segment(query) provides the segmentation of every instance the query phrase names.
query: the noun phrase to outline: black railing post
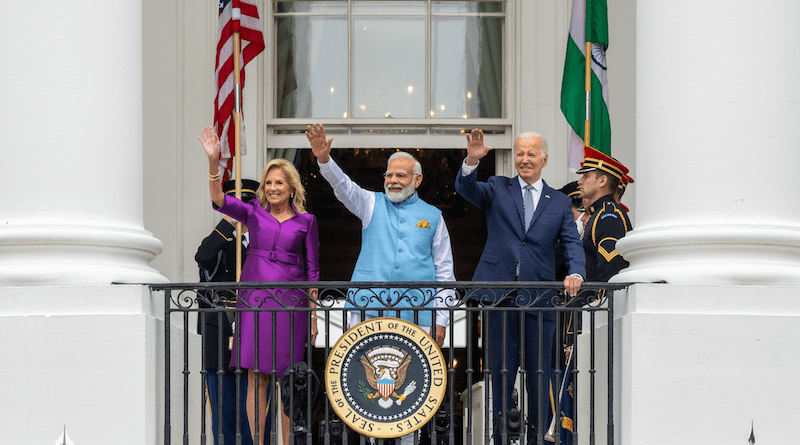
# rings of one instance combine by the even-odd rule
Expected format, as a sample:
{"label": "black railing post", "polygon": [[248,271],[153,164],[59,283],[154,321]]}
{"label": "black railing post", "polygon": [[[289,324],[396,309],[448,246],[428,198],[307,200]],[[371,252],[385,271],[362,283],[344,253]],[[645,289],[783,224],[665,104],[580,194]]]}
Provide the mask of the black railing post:
{"label": "black railing post", "polygon": [[[492,424],[490,419],[494,417],[493,412],[493,407],[490,401],[490,394],[492,386],[491,366],[489,358],[488,346],[486,347],[488,341],[489,323],[488,310],[482,310],[481,315],[483,320],[482,327],[483,364],[484,384],[484,388],[483,392],[484,400],[483,404],[484,410],[484,443],[489,444],[491,439],[490,430]],[[493,428],[493,433],[500,434],[498,428]]]}
{"label": "black railing post", "polygon": [[[199,408],[201,413],[202,413],[207,402],[206,385],[206,378],[207,372],[205,364],[205,349],[204,344],[206,333],[206,327],[205,318],[207,314],[206,312],[198,312],[198,327],[201,340],[201,352],[200,363],[201,361],[200,376],[201,381],[200,390],[200,403]],[[206,415],[201,415],[201,424],[200,441],[201,445],[206,445]],[[219,441],[215,441],[215,443],[220,443]],[[201,298],[199,294],[197,298]]]}
{"label": "black railing post", "polygon": [[468,344],[473,338],[473,311],[466,310],[466,317],[467,341],[467,354],[466,358],[467,362],[466,372],[467,388],[466,386],[467,396],[467,405],[465,417],[466,427],[465,438],[469,444],[473,444],[472,419],[472,413],[473,395],[472,391],[474,370],[473,365],[473,360],[472,347]]}
{"label": "black railing post", "polygon": [[596,383],[595,379],[596,375],[595,363],[596,357],[595,342],[595,338],[594,334],[595,330],[595,311],[590,311],[590,331],[592,335],[590,335],[590,367],[589,371],[590,377],[590,409],[591,413],[590,420],[590,445],[594,445],[596,442],[596,417],[595,403]]}
{"label": "black railing post", "polygon": [[[217,410],[219,418],[222,418],[222,414],[224,410],[223,381],[226,370],[229,364],[223,363],[223,348],[228,348],[223,343],[222,333],[223,319],[226,316],[224,312],[218,311],[216,312],[217,319],[217,368],[216,372],[217,384]],[[217,445],[224,444],[224,439],[223,428],[224,422],[219,421],[216,433],[216,440],[213,442]],[[201,324],[203,331],[206,328],[205,323]],[[214,305],[213,293],[210,303]],[[200,336],[205,342],[205,334]],[[205,423],[205,416],[203,416],[203,426]],[[201,315],[206,316],[205,311]]]}
{"label": "black railing post", "polygon": [[[561,406],[561,390],[562,372],[561,367],[562,363],[561,359],[564,346],[561,338],[562,328],[561,324],[562,314],[566,314],[566,312],[555,312],[553,335],[553,343],[555,362],[550,364],[553,369],[553,378],[549,381],[552,386],[553,401],[554,405],[553,410],[553,419],[550,421],[553,426],[553,436],[555,444],[560,444]],[[564,297],[565,302],[569,297],[565,290]],[[549,427],[546,431],[549,431]]]}
{"label": "black railing post", "polygon": [[[242,394],[241,381],[243,372],[241,366],[241,336],[234,336],[234,342],[231,352],[236,352],[237,361],[234,372],[235,378],[235,399],[236,425],[235,429],[236,441],[236,445],[242,445],[241,419],[247,414],[241,412],[241,404],[240,402]],[[240,326],[240,322],[241,316],[239,310],[233,309],[234,315],[233,315],[235,326]],[[251,440],[254,433],[250,430]]]}
{"label": "black railing post", "polygon": [[[504,415],[501,419],[505,420],[505,413],[507,413],[508,397],[507,395],[509,390],[508,385],[508,349],[507,347],[508,343],[507,329],[508,323],[508,311],[502,311],[502,324],[503,328],[502,341],[502,362],[500,371],[500,375],[502,392],[499,396],[501,399],[501,411]],[[507,422],[504,421],[495,428],[500,430],[502,443],[508,443],[508,435]],[[493,394],[493,397],[497,397],[497,394]],[[495,434],[499,433],[495,430]]]}
{"label": "black railing post", "polygon": [[607,432],[608,436],[608,445],[613,445],[615,440],[614,433],[614,356],[614,296],[617,292],[610,289],[607,303],[608,307],[607,318],[608,316],[608,354],[607,358],[608,386],[608,392],[607,396],[608,404],[607,410],[608,428]]}
{"label": "black railing post", "polygon": [[164,367],[165,371],[164,378],[165,385],[164,392],[164,441],[165,445],[171,445],[171,397],[170,390],[171,386],[170,373],[171,371],[170,366],[171,354],[170,356],[171,343],[170,339],[171,291],[167,289],[164,292],[164,337],[165,344],[164,351]]}
{"label": "black railing post", "polygon": [[184,361],[183,376],[184,383],[183,398],[183,409],[184,417],[183,428],[184,426],[183,441],[184,445],[189,445],[189,424],[188,420],[189,400],[189,379],[190,373],[188,361],[189,363],[189,329],[188,325],[189,315],[189,311],[184,311],[183,318],[183,357]]}
{"label": "black railing post", "polygon": [[[521,392],[518,406],[521,413],[524,409],[526,414],[522,422],[522,433],[520,437],[520,443],[527,443],[527,435],[529,429],[529,425],[534,425],[536,420],[531,418],[532,413],[526,411],[530,403],[526,403],[526,393],[528,398],[531,394],[527,394],[527,390],[532,382],[533,375],[529,375],[527,364],[527,351],[526,342],[530,335],[527,331],[527,314],[525,311],[517,312],[518,327],[516,331],[520,333],[519,346],[519,351],[514,353],[519,353],[518,360],[519,376]],[[539,332],[541,327],[537,326]],[[507,418],[505,424],[508,425]]]}
{"label": "black railing post", "polygon": [[[574,397],[572,403],[573,424],[572,425],[573,430],[572,439],[572,444],[580,444],[578,427],[579,423],[577,412],[579,401],[578,379],[579,371],[579,362],[578,325],[581,331],[583,326],[582,311],[576,311],[577,313],[573,315],[573,319],[572,348],[570,354],[572,365],[572,371],[571,382],[573,386],[573,393]],[[576,321],[580,318],[580,324]],[[556,427],[560,429],[560,424]]]}
{"label": "black railing post", "polygon": [[[546,392],[544,381],[544,375],[545,371],[543,368],[545,349],[544,334],[545,325],[544,320],[544,312],[540,310],[537,314],[538,346],[537,369],[537,386],[536,397],[537,411],[536,440],[539,445],[543,445],[543,441],[545,422],[547,415],[547,408],[543,407],[541,395]],[[548,349],[547,353],[552,355],[552,349]]]}

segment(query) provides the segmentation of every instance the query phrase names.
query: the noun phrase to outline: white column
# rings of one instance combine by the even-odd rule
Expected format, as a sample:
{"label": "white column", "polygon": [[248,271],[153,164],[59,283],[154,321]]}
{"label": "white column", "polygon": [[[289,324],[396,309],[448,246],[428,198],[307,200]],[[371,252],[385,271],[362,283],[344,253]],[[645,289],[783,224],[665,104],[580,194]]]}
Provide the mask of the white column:
{"label": "white column", "polygon": [[[795,419],[800,419],[800,385],[795,384],[800,359],[792,352],[800,349],[800,286],[711,286],[652,284],[638,284],[615,295],[614,314],[614,445],[747,444],[752,424],[757,444],[797,443],[798,435]],[[591,370],[590,348],[595,347],[596,357],[606,357],[606,342],[598,340],[593,346],[583,334],[579,340],[578,425],[581,443],[588,443],[590,435],[590,417],[594,414],[597,445],[607,444],[605,437],[608,420],[605,404],[607,371],[604,361],[599,361]],[[603,339],[608,334],[605,314],[599,313],[596,320],[595,339]],[[589,409],[590,378],[596,381],[596,412]],[[589,325],[589,316],[584,314],[584,331]]]}
{"label": "white column", "polygon": [[616,277],[617,281],[663,281],[679,284],[800,284],[800,206],[796,205],[798,189],[795,170],[800,163],[800,10],[800,2],[777,0],[755,2],[716,0],[697,1],[683,0],[663,2],[637,2],[637,52],[636,221],[636,228],[617,244],[617,249],[632,265]]}
{"label": "white column", "polygon": [[[638,1],[637,6],[637,54],[636,227],[617,244],[617,250],[632,264],[614,279],[638,282],[615,299],[615,435],[617,444],[716,444],[747,443],[752,425],[757,443],[785,443],[796,441],[796,427],[791,420],[800,416],[800,386],[793,384],[800,359],[790,352],[800,349],[800,298],[800,214],[794,168],[800,161],[800,2],[773,0],[758,2],[714,0]],[[647,284],[661,279],[669,284]]]}
{"label": "white column", "polygon": [[19,2],[5,9],[0,20],[0,59],[4,60],[0,76],[0,145],[3,155],[2,204],[0,208],[0,285],[108,284],[114,282],[162,282],[166,279],[148,265],[161,250],[162,244],[143,228],[142,153],[142,91],[141,4],[140,0],[88,1],[77,5],[72,2]]}
{"label": "white column", "polygon": [[[0,382],[0,434],[7,443],[55,443],[65,427],[75,444],[106,443],[138,445],[164,443],[164,299],[140,285],[111,285],[115,282],[142,283],[167,281],[149,262],[162,250],[162,243],[143,228],[142,71],[142,0],[90,0],[79,3],[52,0],[6,4],[0,17],[0,148],[3,155],[0,207],[0,340]],[[198,369],[198,336],[189,337],[193,369]],[[194,372],[191,402],[200,407],[198,377]],[[172,381],[178,381],[183,359],[174,357]],[[177,327],[172,332],[181,341],[184,332]]]}

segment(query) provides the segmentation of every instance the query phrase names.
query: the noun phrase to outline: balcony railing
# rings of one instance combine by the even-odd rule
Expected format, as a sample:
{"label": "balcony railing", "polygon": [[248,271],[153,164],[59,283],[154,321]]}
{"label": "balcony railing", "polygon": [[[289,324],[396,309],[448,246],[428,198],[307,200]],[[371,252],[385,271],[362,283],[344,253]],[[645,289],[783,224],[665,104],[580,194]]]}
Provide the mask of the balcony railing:
{"label": "balcony railing", "polygon": [[[578,296],[565,299],[561,282],[469,282],[448,282],[449,289],[436,288],[444,283],[428,282],[380,283],[348,282],[194,283],[149,285],[152,291],[163,292],[165,313],[164,334],[164,444],[172,443],[177,418],[182,424],[182,444],[249,443],[245,406],[235,408],[236,434],[225,439],[222,426],[212,429],[207,378],[210,372],[220,377],[228,371],[235,376],[237,400],[244,396],[248,373],[270,375],[268,388],[260,388],[256,377],[255,391],[270,391],[268,413],[279,412],[278,392],[292,416],[291,441],[296,444],[399,444],[401,439],[372,438],[353,430],[326,399],[325,364],[334,345],[350,327],[353,312],[362,320],[373,316],[404,317],[426,328],[435,334],[433,306],[449,315],[441,355],[446,361],[447,386],[437,411],[413,435],[414,444],[504,444],[595,443],[599,438],[596,416],[605,419],[604,443],[614,444],[613,390],[614,378],[614,329],[607,328],[613,318],[613,291],[628,288],[628,283],[584,283]],[[260,316],[250,315],[255,332],[260,333],[264,319],[274,341],[265,351],[272,354],[271,369],[246,369],[226,361],[231,349],[241,352],[241,341],[230,338],[220,329],[212,333],[210,326],[220,326],[257,312]],[[509,407],[495,416],[491,391],[493,349],[517,340],[521,354],[516,379],[503,380],[502,405]],[[277,343],[303,341],[303,352],[290,358],[290,367],[279,383],[275,352]],[[279,443],[280,416],[272,415],[265,433],[259,432],[256,443]],[[493,355],[499,376],[514,377],[510,352]],[[311,315],[318,317],[319,334],[312,342]],[[214,398],[218,412],[224,412],[221,388]],[[255,363],[260,363],[258,340],[262,335],[255,335]],[[526,355],[535,351],[534,366],[526,366]],[[540,396],[530,404],[529,383]],[[182,356],[182,380],[173,378]],[[507,384],[515,384],[512,401]],[[255,417],[266,416],[256,407]],[[549,342],[547,332],[553,332],[553,340]],[[289,319],[279,327],[278,319]],[[376,304],[382,312],[374,314]]]}

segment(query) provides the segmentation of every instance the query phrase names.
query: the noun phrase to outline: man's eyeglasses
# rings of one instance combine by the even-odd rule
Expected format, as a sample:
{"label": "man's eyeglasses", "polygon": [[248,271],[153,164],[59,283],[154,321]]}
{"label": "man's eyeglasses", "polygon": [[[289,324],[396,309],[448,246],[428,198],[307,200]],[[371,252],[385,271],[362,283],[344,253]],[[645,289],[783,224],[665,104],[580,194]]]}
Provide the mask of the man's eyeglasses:
{"label": "man's eyeglasses", "polygon": [[403,180],[409,177],[410,176],[414,176],[415,174],[410,175],[404,172],[396,172],[398,173],[390,172],[383,172],[383,177],[387,179],[391,179],[395,177],[399,180]]}

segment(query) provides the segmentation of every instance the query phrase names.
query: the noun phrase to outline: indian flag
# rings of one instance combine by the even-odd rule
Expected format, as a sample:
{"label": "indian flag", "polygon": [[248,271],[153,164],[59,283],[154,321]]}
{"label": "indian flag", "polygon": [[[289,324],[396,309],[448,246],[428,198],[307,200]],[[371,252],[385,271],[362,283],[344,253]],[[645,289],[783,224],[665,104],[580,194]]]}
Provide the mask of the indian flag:
{"label": "indian flag", "polygon": [[[572,129],[572,133],[569,156],[569,170],[575,172],[583,159],[584,135],[584,124],[588,113],[591,122],[590,131],[590,145],[600,151],[610,155],[610,145],[611,133],[608,109],[608,89],[606,59],[605,55],[608,44],[607,0],[574,0],[562,82],[561,101],[561,108]],[[591,91],[588,105],[585,85],[586,41],[591,42]]]}

